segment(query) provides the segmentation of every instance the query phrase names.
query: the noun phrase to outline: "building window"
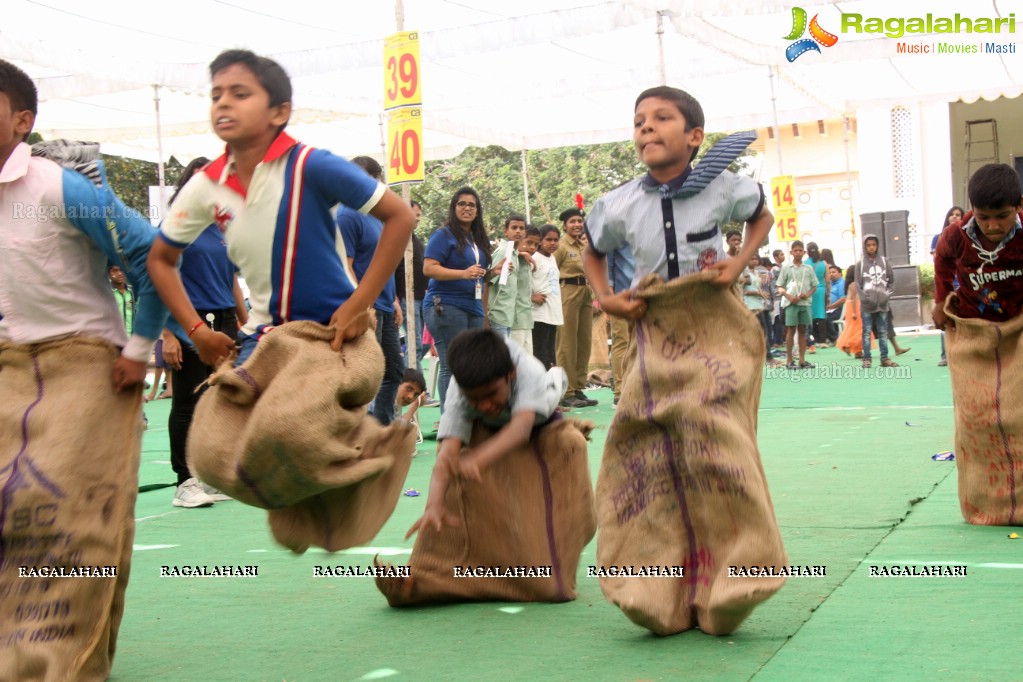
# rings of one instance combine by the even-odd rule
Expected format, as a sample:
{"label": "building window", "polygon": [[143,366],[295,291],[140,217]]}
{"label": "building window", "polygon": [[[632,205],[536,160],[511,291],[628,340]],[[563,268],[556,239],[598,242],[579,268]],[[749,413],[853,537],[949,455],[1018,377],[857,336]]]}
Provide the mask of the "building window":
{"label": "building window", "polygon": [[900,106],[891,110],[892,154],[895,198],[908,198],[915,197],[917,181],[914,160],[916,146],[916,136],[911,112],[907,108]]}

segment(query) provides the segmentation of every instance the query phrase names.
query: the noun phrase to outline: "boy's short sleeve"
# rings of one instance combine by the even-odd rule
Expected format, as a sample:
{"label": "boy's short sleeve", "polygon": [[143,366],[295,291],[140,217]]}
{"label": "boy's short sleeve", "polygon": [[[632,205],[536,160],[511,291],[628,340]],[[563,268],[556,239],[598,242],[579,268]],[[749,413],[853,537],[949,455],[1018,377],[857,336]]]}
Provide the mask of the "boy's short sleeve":
{"label": "boy's short sleeve", "polygon": [[316,149],[309,153],[306,163],[305,178],[307,183],[314,187],[333,204],[341,203],[363,214],[368,214],[376,205],[387,190],[387,186],[370,176],[359,166],[346,159],[325,150]]}
{"label": "boy's short sleeve", "polygon": [[183,250],[198,238],[210,224],[215,222],[215,200],[213,196],[214,185],[212,180],[203,173],[197,173],[182,188],[168,210],[168,215],[160,226],[159,237],[170,245]]}
{"label": "boy's short sleeve", "polygon": [[508,342],[509,350],[516,369],[515,388],[511,401],[510,410],[512,415],[524,412],[536,413],[538,423],[545,421],[552,415],[567,387],[563,370],[556,368],[551,372],[547,372],[540,361],[513,342]]}
{"label": "boy's short sleeve", "polygon": [[609,213],[609,197],[605,196],[596,201],[586,219],[586,230],[591,248],[600,254],[607,254],[621,247],[626,244],[625,223],[621,217],[613,216]]}
{"label": "boy's short sleeve", "polygon": [[765,197],[762,186],[751,178],[732,173],[723,174],[730,179],[733,184],[732,191],[732,211],[729,219],[734,222],[752,222],[760,215],[765,201]]}
{"label": "boy's short sleeve", "polygon": [[438,442],[448,438],[458,438],[465,446],[470,442],[472,427],[472,422],[469,416],[469,406],[456,381],[452,380],[449,385],[444,406],[444,411],[439,424],[436,438]]}

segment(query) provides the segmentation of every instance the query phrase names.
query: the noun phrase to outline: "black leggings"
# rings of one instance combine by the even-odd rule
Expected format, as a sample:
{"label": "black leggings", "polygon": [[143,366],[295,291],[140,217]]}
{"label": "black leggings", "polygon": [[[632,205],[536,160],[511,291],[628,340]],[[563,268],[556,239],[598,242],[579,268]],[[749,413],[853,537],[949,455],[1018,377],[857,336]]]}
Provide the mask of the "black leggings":
{"label": "black leggings", "polygon": [[[182,350],[181,368],[172,372],[171,381],[173,391],[171,408],[168,424],[172,468],[177,476],[177,485],[181,484],[192,476],[187,466],[185,452],[188,433],[196,405],[205,387],[197,393],[196,390],[214,370],[202,362],[194,348],[186,343],[181,342]],[[197,311],[202,320],[210,313],[214,315],[213,329],[234,338],[238,331],[237,318],[234,309],[227,310]]]}

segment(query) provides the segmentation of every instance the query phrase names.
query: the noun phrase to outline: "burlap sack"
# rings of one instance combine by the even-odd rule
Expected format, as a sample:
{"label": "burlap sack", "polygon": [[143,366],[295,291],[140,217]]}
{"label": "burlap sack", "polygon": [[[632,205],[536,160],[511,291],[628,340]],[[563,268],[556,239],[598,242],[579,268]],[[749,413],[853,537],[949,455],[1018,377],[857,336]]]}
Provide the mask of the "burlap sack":
{"label": "burlap sack", "polygon": [[982,525],[1023,525],[1023,402],[1023,315],[1006,322],[959,318],[954,312],[954,301],[948,300],[944,311],[955,324],[946,330],[946,348],[953,393],[955,424],[955,459],[958,470],[958,488],[961,512],[968,523]]}
{"label": "burlap sack", "polygon": [[757,448],[756,431],[765,342],[754,315],[744,306],[736,288],[722,290],[708,283],[716,275],[704,272],[665,283],[656,275],[643,279],[638,293],[649,302],[648,311],[631,335],[621,399],[608,435],[596,489],[599,534],[597,549],[598,570],[648,566],[684,566],[684,578],[600,577],[603,594],[633,621],[663,636],[699,626],[705,633],[724,634],[734,631],[756,605],[780,589],[785,579],[729,577],[729,567],[785,566],[787,561]]}
{"label": "burlap sack", "polygon": [[301,321],[278,326],[261,339],[251,356],[239,367],[222,367],[209,379],[210,387],[197,404],[187,443],[187,460],[191,471],[203,481],[248,504],[269,510],[270,526],[276,541],[300,553],[313,544],[334,551],[370,541],[392,513],[407,474],[415,444],[416,430],[397,420],[385,429],[367,413],[367,405],[377,393],[383,373],[383,357],[372,331],[343,345],[340,354],[329,347],[334,330],[313,322]]}
{"label": "burlap sack", "polygon": [[[142,427],[141,388],[114,394],[110,372],[119,352],[105,341],[74,337],[30,346],[0,342],[0,610],[0,681],[106,680],[111,668],[130,570]],[[31,577],[58,569],[95,572],[104,577]]]}
{"label": "burlap sack", "polygon": [[[409,561],[409,577],[376,577],[377,586],[392,606],[459,601],[568,601],[576,599],[575,580],[581,552],[593,537],[595,526],[592,487],[588,469],[586,437],[593,424],[561,419],[542,429],[529,445],[510,453],[484,472],[480,483],[454,478],[447,491],[446,508],[461,519],[460,527],[420,528]],[[507,569],[515,567],[549,569],[550,577],[455,577],[456,567],[464,574],[469,569]],[[477,423],[469,445],[474,445],[494,434]]]}

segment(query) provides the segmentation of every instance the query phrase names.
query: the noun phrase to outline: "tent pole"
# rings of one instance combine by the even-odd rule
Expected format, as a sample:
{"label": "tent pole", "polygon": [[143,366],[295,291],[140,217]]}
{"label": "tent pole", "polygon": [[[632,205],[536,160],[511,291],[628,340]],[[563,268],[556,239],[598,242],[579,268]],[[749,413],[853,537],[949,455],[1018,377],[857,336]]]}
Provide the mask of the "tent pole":
{"label": "tent pole", "polygon": [[[405,282],[395,284],[404,288],[406,307],[404,315],[406,334],[406,347],[407,367],[414,370],[417,366],[417,362],[415,310],[414,292],[413,251],[412,239],[414,239],[414,234],[406,246],[404,256]],[[395,10],[396,28],[398,32],[404,31],[404,13],[403,0],[395,0]],[[407,204],[411,201],[410,187],[408,182],[403,182],[401,186],[402,197]],[[386,146],[384,142],[383,119],[381,115],[381,133],[382,145],[385,151],[385,164],[386,162]]]}
{"label": "tent pole", "polygon": [[[161,205],[165,199],[164,193],[165,183],[165,171],[163,157],[160,107],[159,84],[153,84],[154,95],[155,113],[158,153],[158,159],[157,163],[159,194]],[[162,212],[163,206],[160,207]]]}
{"label": "tent pole", "polygon": [[781,135],[778,117],[774,80],[775,76],[773,67],[768,65],[772,107],[774,126],[776,134],[776,142],[778,157],[778,176],[784,175],[782,150],[781,143]]}
{"label": "tent pole", "polygon": [[656,32],[658,44],[660,84],[667,85],[666,76],[666,71],[664,54],[663,41],[664,28],[663,27],[663,10],[658,10],[656,14]]}
{"label": "tent pole", "polygon": [[530,224],[531,221],[528,182],[527,150],[524,147],[521,151],[521,163],[523,183],[523,194],[525,206],[525,213],[526,223]]}
{"label": "tent pole", "polygon": [[858,259],[857,237],[855,223],[855,216],[853,199],[851,169],[849,147],[850,142],[849,135],[851,126],[851,122],[848,114],[843,114],[843,126],[847,187],[849,194],[849,210],[850,230],[853,236],[852,244],[853,248],[854,261]]}

